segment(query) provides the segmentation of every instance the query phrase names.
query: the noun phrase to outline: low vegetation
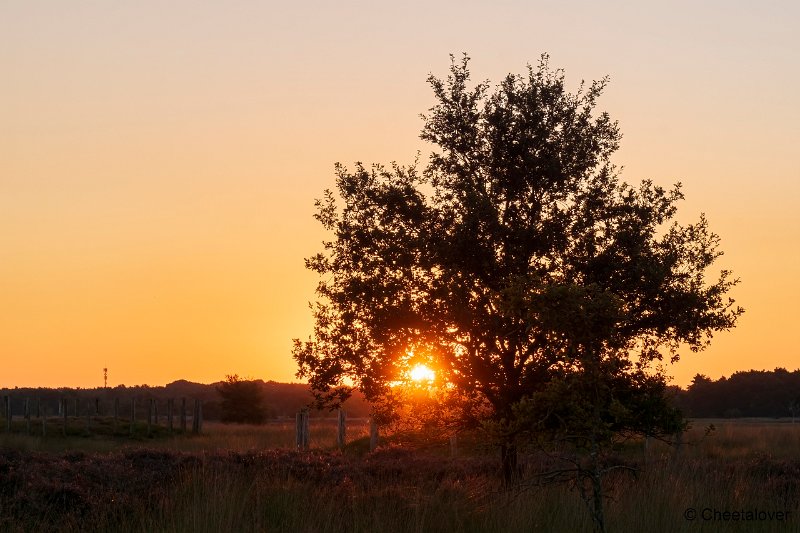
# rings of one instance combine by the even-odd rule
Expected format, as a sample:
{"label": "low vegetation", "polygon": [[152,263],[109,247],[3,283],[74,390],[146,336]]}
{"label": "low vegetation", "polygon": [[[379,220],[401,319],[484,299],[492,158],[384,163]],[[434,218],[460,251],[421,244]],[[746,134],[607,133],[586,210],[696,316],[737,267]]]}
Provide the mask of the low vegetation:
{"label": "low vegetation", "polygon": [[[561,532],[592,531],[592,521],[570,483],[545,484],[536,474],[551,467],[546,457],[522,453],[523,483],[515,490],[503,490],[496,450],[483,446],[477,436],[460,438],[457,456],[450,458],[448,442],[396,434],[373,453],[368,452],[367,426],[351,423],[348,428],[349,443],[343,453],[335,449],[335,421],[319,421],[311,425],[312,452],[293,452],[293,423],[246,426],[207,424],[202,435],[155,434],[138,439],[104,436],[36,436],[0,434],[0,531],[457,531],[544,531]],[[628,442],[616,450],[615,462],[633,468],[608,476],[607,524],[609,531],[693,532],[698,531],[795,531],[800,517],[800,425],[773,421],[697,421],[678,450],[661,442],[651,442],[645,457],[644,442]],[[772,518],[759,521],[686,519],[690,509],[732,512],[752,510],[773,513]],[[776,512],[790,513],[779,521]],[[707,436],[709,423],[715,427]]]}

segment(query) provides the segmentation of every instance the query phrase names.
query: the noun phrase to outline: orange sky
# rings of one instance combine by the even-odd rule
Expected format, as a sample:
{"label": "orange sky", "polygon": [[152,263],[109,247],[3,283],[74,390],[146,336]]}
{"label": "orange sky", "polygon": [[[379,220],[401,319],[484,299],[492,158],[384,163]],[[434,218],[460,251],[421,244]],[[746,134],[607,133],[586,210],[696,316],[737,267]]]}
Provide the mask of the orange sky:
{"label": "orange sky", "polygon": [[687,355],[668,370],[682,386],[700,371],[715,378],[742,369],[799,368],[800,352],[794,337],[800,274],[800,107],[796,95],[800,80],[800,7],[789,1],[755,7],[754,2],[661,2],[545,2],[499,2],[491,9],[478,2],[333,2],[275,3],[259,1],[105,1],[51,2],[20,0],[0,3],[0,356],[0,386],[99,386],[103,367],[109,367],[109,384],[162,384],[181,378],[206,382],[221,380],[228,373],[287,382],[295,378],[290,339],[309,335],[312,324],[308,307],[317,278],[303,270],[303,258],[316,252],[324,235],[313,218],[313,200],[334,183],[333,163],[412,161],[417,150],[430,151],[418,138],[421,113],[434,103],[425,76],[446,74],[449,53],[469,52],[475,78],[496,80],[548,52],[573,85],[609,74],[613,80],[599,106],[619,121],[624,138],[616,159],[628,181],[650,178],[663,185],[682,180],[686,197],[679,218],[689,222],[704,210],[726,253],[720,264],[743,278],[734,295],[747,310],[735,332],[719,334],[709,351]]}

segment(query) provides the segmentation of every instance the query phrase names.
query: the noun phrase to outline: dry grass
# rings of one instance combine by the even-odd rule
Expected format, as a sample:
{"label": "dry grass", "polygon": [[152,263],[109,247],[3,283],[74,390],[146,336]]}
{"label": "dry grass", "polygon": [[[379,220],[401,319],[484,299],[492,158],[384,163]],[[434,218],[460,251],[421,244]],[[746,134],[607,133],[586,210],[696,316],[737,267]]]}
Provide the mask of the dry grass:
{"label": "dry grass", "polygon": [[[371,455],[366,450],[366,428],[351,429],[351,438],[359,437],[344,454],[333,450],[335,423],[312,424],[312,445],[328,449],[302,453],[291,451],[293,423],[256,427],[207,424],[201,436],[166,436],[135,441],[120,439],[2,436],[0,444],[0,531],[374,531],[403,532],[436,531],[474,532],[481,531],[591,531],[591,522],[581,500],[568,485],[529,486],[522,491],[504,492],[498,484],[498,465],[494,456],[443,457],[443,446],[420,451],[391,445]],[[687,532],[747,532],[800,531],[800,426],[771,421],[703,421],[695,424],[677,458],[667,445],[652,445],[645,464],[641,444],[633,443],[623,450],[624,460],[639,467],[638,474],[609,477],[608,523],[610,531]],[[748,521],[685,519],[686,509],[729,511],[790,511],[789,520]],[[711,422],[717,429],[706,438],[703,429]],[[534,460],[529,471],[537,470]]]}

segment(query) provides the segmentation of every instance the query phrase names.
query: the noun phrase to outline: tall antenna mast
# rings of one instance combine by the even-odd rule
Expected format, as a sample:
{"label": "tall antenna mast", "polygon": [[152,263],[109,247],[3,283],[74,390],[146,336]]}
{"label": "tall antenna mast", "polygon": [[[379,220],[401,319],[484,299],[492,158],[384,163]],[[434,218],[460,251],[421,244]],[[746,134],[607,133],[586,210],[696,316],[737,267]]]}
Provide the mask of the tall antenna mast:
{"label": "tall antenna mast", "polygon": [[107,368],[103,368],[104,380],[104,388],[107,388],[107,376],[108,370]]}

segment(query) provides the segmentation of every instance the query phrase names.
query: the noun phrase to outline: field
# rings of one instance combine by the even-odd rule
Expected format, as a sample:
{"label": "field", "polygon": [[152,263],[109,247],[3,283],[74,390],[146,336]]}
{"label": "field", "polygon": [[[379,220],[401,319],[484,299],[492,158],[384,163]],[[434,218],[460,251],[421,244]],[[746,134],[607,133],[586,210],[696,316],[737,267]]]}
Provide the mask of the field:
{"label": "field", "polygon": [[[501,489],[496,451],[467,438],[459,442],[458,454],[451,458],[447,442],[417,440],[412,444],[390,440],[370,454],[365,424],[348,425],[349,444],[343,453],[335,449],[335,422],[312,420],[310,452],[293,451],[293,421],[257,427],[205,423],[202,435],[169,435],[162,431],[139,439],[108,436],[0,434],[0,531],[354,531],[571,532],[592,530],[589,514],[575,490],[566,484],[536,485],[532,474],[544,466],[536,456],[525,457],[527,483],[512,492]],[[607,512],[609,532],[643,531],[656,532],[800,531],[800,424],[767,420],[697,420],[678,452],[663,443],[650,444],[645,459],[644,442],[632,442],[620,449],[617,460],[638,470],[634,473],[620,473],[608,478]],[[708,437],[703,430],[712,422],[716,428]]]}

